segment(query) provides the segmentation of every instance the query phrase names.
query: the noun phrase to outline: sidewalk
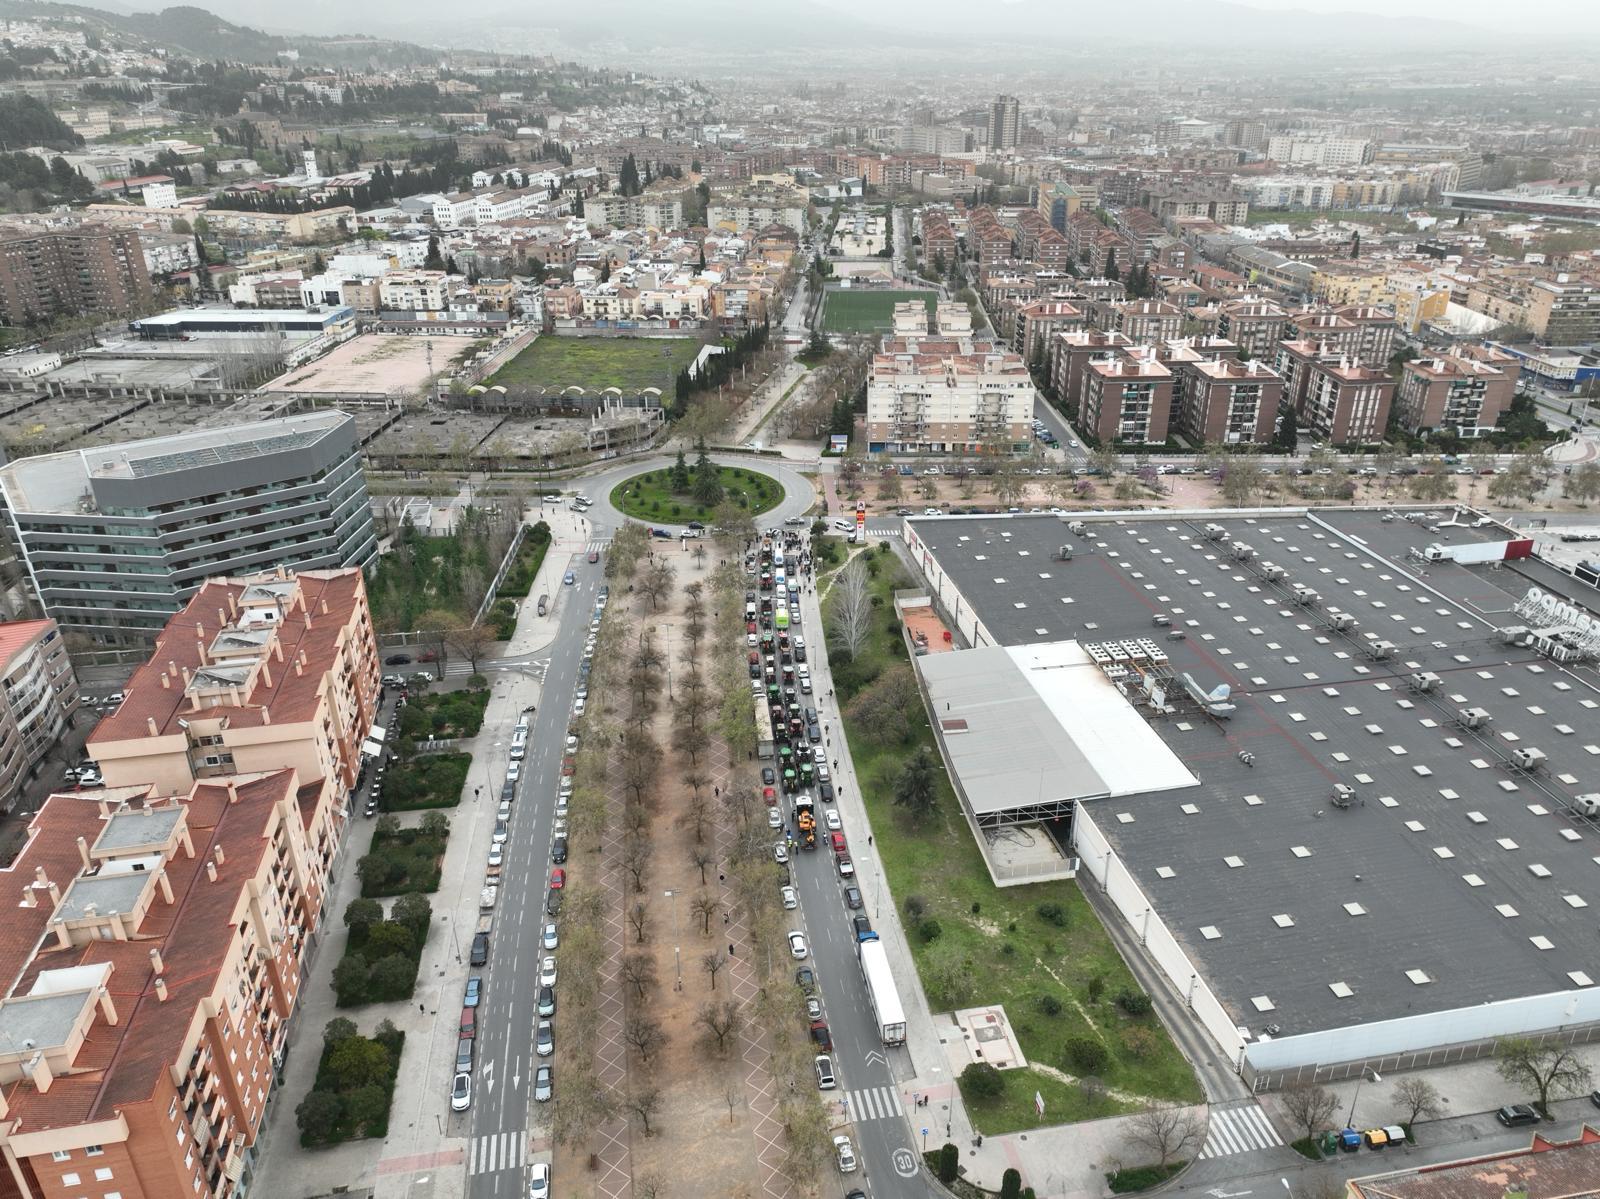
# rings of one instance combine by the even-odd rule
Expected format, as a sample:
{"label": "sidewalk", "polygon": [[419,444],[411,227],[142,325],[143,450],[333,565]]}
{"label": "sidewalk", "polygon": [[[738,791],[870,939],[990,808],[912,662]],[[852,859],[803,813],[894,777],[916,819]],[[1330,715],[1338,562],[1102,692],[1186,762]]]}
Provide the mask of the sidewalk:
{"label": "sidewalk", "polygon": [[[522,707],[541,698],[542,684],[529,675],[496,672],[480,734],[462,746],[474,756],[459,806],[445,810],[452,826],[438,891],[429,896],[435,916],[421,960],[413,1000],[338,1010],[330,979],[345,949],[344,909],[361,892],[355,864],[368,850],[376,821],[355,817],[333,873],[336,883],[326,902],[320,942],[312,958],[290,1042],[289,1061],[263,1127],[255,1188],[278,1199],[311,1199],[341,1187],[357,1193],[367,1188],[376,1199],[458,1199],[466,1193],[465,1158],[471,1123],[449,1112],[449,1082],[458,1034],[459,1000],[468,972],[467,953],[478,916],[479,875],[493,834],[495,781],[508,758],[507,732]],[[351,1018],[365,1034],[386,1017],[406,1034],[386,1138],[315,1150],[300,1149],[294,1110],[313,1085],[326,1022],[340,1016]],[[569,511],[546,515],[556,537],[544,560],[505,656],[534,652],[553,642],[562,588],[558,581],[588,538],[588,523]],[[536,615],[537,595],[548,591],[555,600],[544,618]],[[403,826],[419,823],[425,812],[397,813]]]}
{"label": "sidewalk", "polygon": [[[1005,1170],[1016,1167],[1039,1194],[1068,1199],[1099,1199],[1105,1192],[1104,1174],[1123,1162],[1138,1163],[1142,1154],[1129,1146],[1130,1115],[985,1137],[980,1148],[956,1084],[956,1076],[969,1060],[960,1035],[948,1014],[931,1012],[875,845],[866,845],[859,831],[853,838],[857,877],[873,923],[885,947],[907,1017],[906,1059],[891,1056],[913,1145],[921,1148],[925,1126],[930,1150],[948,1141],[960,1146],[963,1177],[986,1190],[999,1191]],[[823,653],[813,672],[816,705],[824,719],[825,745],[839,763],[835,772],[836,802],[849,828],[871,829],[832,691],[831,665]],[[826,638],[815,585],[801,592],[809,645],[824,645]],[[928,1096],[927,1107],[912,1107],[915,1094]],[[1204,1104],[1188,1110],[1203,1122]]]}
{"label": "sidewalk", "polygon": [[807,368],[790,358],[786,363],[775,371],[756,393],[736,427],[730,439],[732,445],[738,446],[754,436],[756,430],[794,384],[808,374]]}

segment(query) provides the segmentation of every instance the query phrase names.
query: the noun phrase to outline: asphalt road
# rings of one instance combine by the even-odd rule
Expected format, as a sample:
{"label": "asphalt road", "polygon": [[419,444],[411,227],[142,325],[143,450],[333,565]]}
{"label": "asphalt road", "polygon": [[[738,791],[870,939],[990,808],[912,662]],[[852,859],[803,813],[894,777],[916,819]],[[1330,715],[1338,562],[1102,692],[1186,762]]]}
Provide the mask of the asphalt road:
{"label": "asphalt road", "polygon": [[[468,1169],[475,1160],[472,1146],[480,1138],[510,1134],[501,1144],[522,1143],[540,1115],[532,1101],[532,1078],[539,1061],[533,1051],[542,932],[553,818],[563,746],[587,627],[602,578],[600,568],[579,562],[573,587],[559,587],[558,632],[548,651],[549,664],[528,741],[529,748],[511,818],[488,965],[479,1011],[473,1108],[451,1118],[453,1135],[470,1129]],[[512,1199],[525,1193],[524,1154],[507,1152],[493,1160],[505,1162],[500,1168],[468,1175],[467,1194],[473,1199]],[[509,742],[519,712],[514,704],[499,711],[483,795],[476,803],[496,804],[509,756]],[[480,785],[479,764],[475,762],[471,783]],[[554,1026],[559,1041],[562,1025],[559,1007]]]}
{"label": "asphalt road", "polygon": [[[825,1181],[821,1194],[842,1194],[857,1185],[876,1199],[930,1195],[930,1187],[918,1173],[918,1161],[896,1079],[914,1074],[906,1049],[883,1046],[856,956],[856,941],[834,855],[826,847],[792,854],[791,868],[804,917],[811,958],[834,1044],[832,1055],[838,1086],[824,1098],[849,1105],[841,1111],[853,1118],[849,1129],[861,1167],[849,1176],[833,1174],[840,1185]],[[818,708],[826,718],[832,705],[819,701],[832,687],[816,595],[809,590],[802,595],[803,626],[815,693],[800,697],[804,705]],[[870,881],[857,879],[868,915],[893,898],[875,894]],[[845,824],[842,830],[849,846],[865,841],[869,830]],[[830,761],[848,751],[832,739],[824,746]],[[819,822],[832,804],[819,804]]]}

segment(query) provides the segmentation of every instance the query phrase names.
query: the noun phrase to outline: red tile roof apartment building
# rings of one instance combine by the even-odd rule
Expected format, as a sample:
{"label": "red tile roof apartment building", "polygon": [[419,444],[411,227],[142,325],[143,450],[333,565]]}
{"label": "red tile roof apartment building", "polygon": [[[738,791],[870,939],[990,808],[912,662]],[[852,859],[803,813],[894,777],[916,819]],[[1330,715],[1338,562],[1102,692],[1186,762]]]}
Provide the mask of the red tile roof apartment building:
{"label": "red tile roof apartment building", "polygon": [[1080,426],[1103,444],[1161,444],[1167,439],[1174,385],[1173,371],[1158,361],[1152,348],[1140,347],[1131,351],[1088,361],[1082,371],[1082,396],[1079,412]]}
{"label": "red tile roof apartment building", "polygon": [[1296,340],[1281,342],[1275,367],[1284,380],[1284,403],[1294,405],[1301,426],[1323,436],[1336,446],[1381,441],[1385,434],[1395,387],[1386,372],[1360,365],[1322,343]]}
{"label": "red tile roof apartment building", "polygon": [[51,796],[30,823],[28,840],[12,865],[0,870],[0,901],[13,913],[0,929],[0,1155],[0,1199],[229,1197],[246,1178],[299,990],[308,936],[317,929],[378,691],[377,649],[359,569],[210,580],[161,632],[151,661],[133,676],[123,702],[89,740],[109,784],[98,792]]}
{"label": "red tile roof apartment building", "polygon": [[1402,421],[1411,432],[1427,429],[1452,429],[1467,437],[1475,436],[1478,429],[1495,425],[1513,400],[1514,376],[1495,365],[1463,356],[1445,355],[1406,362],[1395,400]]}
{"label": "red tile roof apartment building", "polygon": [[181,793],[197,778],[294,766],[307,779],[331,776],[346,790],[354,786],[359,769],[359,749],[374,723],[379,682],[377,646],[360,569],[276,573],[244,579],[210,579],[160,633],[150,660],[130,679],[123,703],[90,735],[89,748],[109,786],[154,784],[164,794]]}

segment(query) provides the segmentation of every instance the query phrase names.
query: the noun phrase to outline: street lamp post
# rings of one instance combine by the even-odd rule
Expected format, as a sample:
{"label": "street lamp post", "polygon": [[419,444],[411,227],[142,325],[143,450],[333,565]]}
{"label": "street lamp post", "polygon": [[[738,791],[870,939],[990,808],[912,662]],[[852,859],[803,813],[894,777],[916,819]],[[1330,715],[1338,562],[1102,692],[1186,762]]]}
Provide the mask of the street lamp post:
{"label": "street lamp post", "polygon": [[674,944],[676,978],[675,985],[675,991],[682,992],[681,949],[679,931],[677,897],[677,890],[669,889],[663,893],[673,901],[672,905],[674,918]]}
{"label": "street lamp post", "polygon": [[1363,1066],[1361,1074],[1358,1079],[1346,1124],[1346,1128],[1354,1128],[1354,1113],[1362,1082],[1370,1078],[1374,1083],[1381,1082],[1381,1076],[1369,1067]]}

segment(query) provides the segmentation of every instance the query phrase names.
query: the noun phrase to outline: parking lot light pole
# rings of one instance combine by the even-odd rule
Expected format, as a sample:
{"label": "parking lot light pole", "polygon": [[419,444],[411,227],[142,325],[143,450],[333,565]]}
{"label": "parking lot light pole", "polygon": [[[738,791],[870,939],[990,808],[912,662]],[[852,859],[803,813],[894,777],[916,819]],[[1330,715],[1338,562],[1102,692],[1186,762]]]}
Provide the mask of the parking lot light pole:
{"label": "parking lot light pole", "polygon": [[1362,1082],[1370,1078],[1374,1083],[1381,1082],[1381,1077],[1376,1071],[1364,1066],[1357,1082],[1345,1128],[1354,1128],[1354,1113]]}

